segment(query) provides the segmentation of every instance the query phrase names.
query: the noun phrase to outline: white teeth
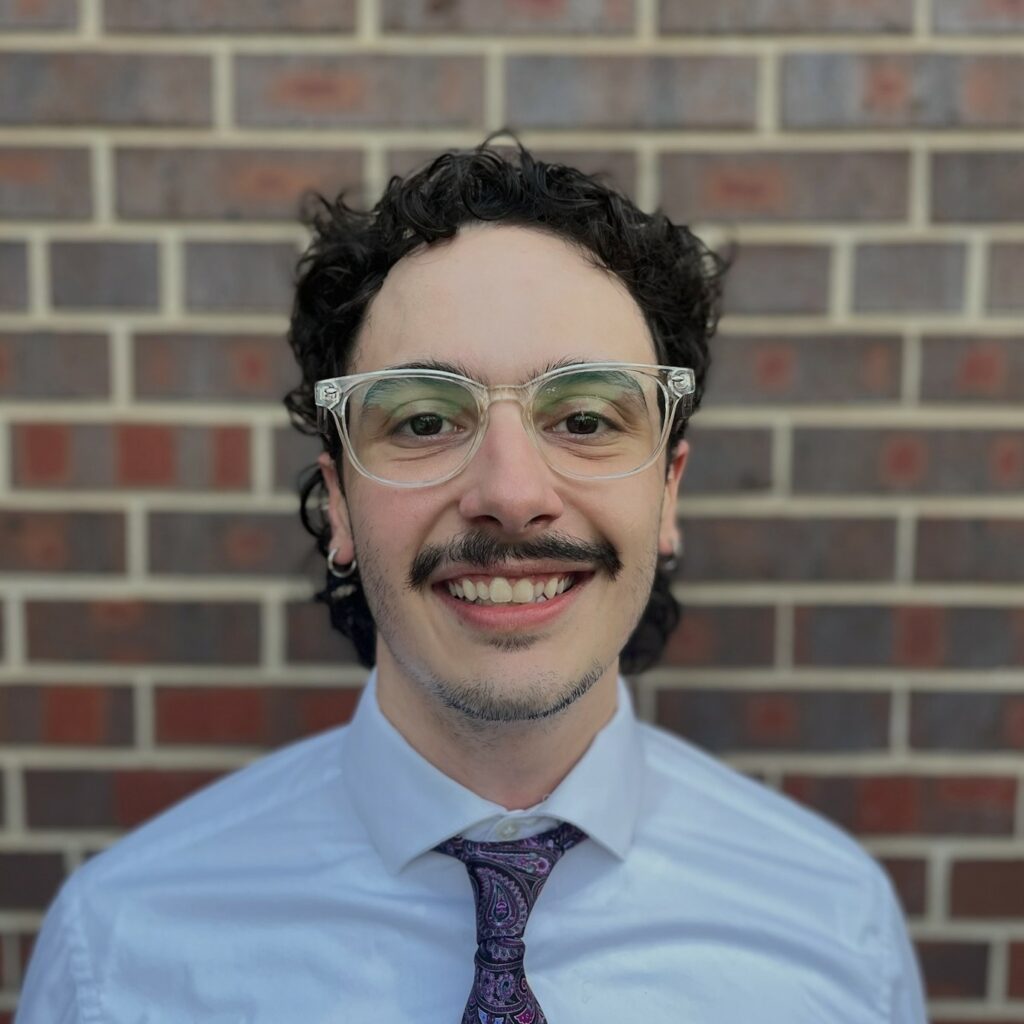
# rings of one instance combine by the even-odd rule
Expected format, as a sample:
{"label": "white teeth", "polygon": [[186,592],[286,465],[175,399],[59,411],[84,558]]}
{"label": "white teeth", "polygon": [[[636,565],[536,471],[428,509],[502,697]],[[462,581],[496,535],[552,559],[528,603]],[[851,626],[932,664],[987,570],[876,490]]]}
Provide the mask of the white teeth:
{"label": "white teeth", "polygon": [[518,604],[539,603],[551,599],[571,587],[573,579],[570,575],[562,577],[552,577],[543,583],[525,578],[516,579],[514,583],[503,577],[494,577],[488,582],[465,579],[457,581],[448,580],[448,591],[454,596],[467,601],[491,604],[501,604],[514,603]]}

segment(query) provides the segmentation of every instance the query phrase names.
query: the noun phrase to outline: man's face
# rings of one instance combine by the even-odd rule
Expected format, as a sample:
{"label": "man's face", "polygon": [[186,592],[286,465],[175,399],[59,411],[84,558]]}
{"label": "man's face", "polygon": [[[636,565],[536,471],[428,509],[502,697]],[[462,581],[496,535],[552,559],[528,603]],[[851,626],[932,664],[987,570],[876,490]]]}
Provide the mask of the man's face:
{"label": "man's face", "polygon": [[[639,474],[615,480],[582,481],[561,476],[547,466],[523,426],[519,404],[502,400],[491,407],[487,433],[469,465],[449,482],[418,489],[398,489],[373,481],[344,464],[344,497],[327,455],[320,458],[331,496],[332,543],[338,565],[355,558],[378,632],[377,663],[381,679],[393,674],[476,720],[505,721],[546,717],[571,704],[593,685],[615,679],[618,656],[648,601],[658,552],[669,553],[676,539],[675,503],[688,446],[678,446],[666,481],[664,456]],[[360,373],[416,361],[437,361],[464,366],[471,376],[488,385],[524,383],[558,360],[658,362],[642,313],[624,287],[561,240],[531,229],[503,225],[464,227],[453,240],[423,250],[397,263],[370,305],[349,372]],[[449,593],[452,580],[488,581],[497,576],[536,583],[568,576],[573,585],[549,602],[480,609]],[[488,565],[468,564],[482,553]]]}

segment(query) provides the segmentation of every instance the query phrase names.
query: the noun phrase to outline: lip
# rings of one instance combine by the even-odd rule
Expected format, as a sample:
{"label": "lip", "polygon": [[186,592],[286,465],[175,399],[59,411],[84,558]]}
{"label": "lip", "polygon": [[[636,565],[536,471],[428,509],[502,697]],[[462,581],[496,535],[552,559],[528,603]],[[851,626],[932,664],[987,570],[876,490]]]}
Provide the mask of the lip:
{"label": "lip", "polygon": [[474,628],[510,632],[533,629],[545,625],[559,617],[573,605],[579,594],[588,585],[594,574],[590,572],[586,574],[578,574],[577,580],[571,588],[541,603],[486,605],[478,605],[456,598],[449,593],[446,582],[436,584],[432,590],[463,622]]}

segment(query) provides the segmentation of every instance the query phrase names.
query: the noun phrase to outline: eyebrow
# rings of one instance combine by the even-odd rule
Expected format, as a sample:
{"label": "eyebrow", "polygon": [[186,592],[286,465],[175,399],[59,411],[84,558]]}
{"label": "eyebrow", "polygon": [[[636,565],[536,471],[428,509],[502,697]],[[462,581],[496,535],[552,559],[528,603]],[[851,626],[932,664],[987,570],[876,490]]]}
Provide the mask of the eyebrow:
{"label": "eyebrow", "polygon": [[[390,365],[384,369],[433,370],[457,374],[475,380],[479,379],[463,363],[428,359]],[[584,364],[594,361],[575,356],[569,356],[556,360],[552,360],[542,367],[529,374],[525,379],[531,380],[553,370],[566,366]]]}

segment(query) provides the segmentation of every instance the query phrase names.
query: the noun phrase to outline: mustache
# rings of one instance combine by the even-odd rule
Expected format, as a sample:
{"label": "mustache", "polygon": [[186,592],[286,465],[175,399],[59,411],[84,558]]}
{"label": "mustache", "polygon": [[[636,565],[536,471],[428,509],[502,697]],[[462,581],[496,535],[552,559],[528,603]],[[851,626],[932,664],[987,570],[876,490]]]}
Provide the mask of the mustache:
{"label": "mustache", "polygon": [[465,563],[485,570],[496,564],[509,565],[517,561],[546,560],[592,563],[615,581],[622,569],[622,563],[614,546],[608,541],[585,542],[565,534],[554,532],[531,540],[515,542],[502,541],[483,531],[471,531],[442,544],[427,545],[414,559],[406,580],[409,589],[422,589],[430,578],[446,563]]}

